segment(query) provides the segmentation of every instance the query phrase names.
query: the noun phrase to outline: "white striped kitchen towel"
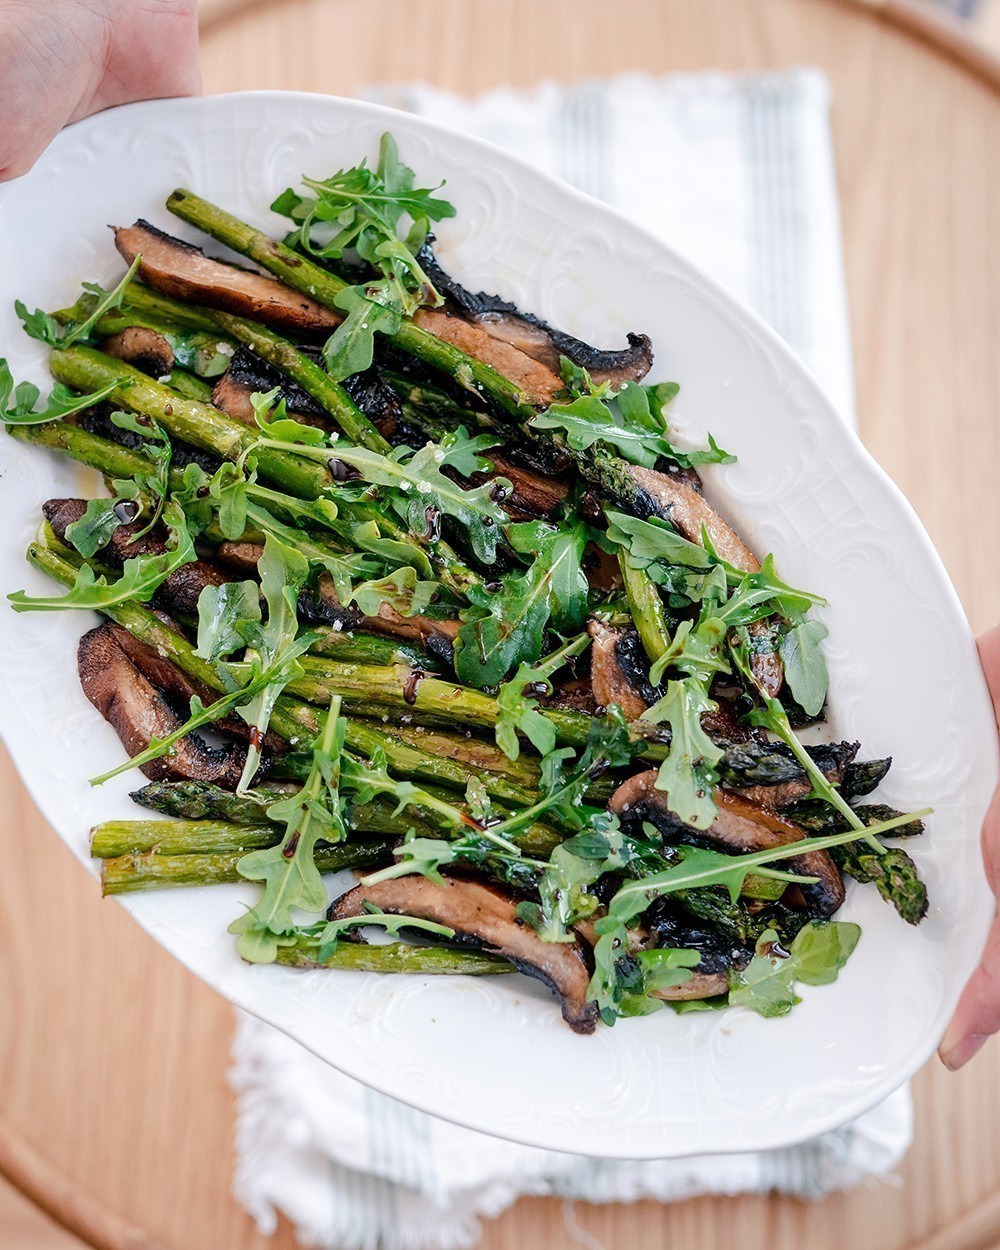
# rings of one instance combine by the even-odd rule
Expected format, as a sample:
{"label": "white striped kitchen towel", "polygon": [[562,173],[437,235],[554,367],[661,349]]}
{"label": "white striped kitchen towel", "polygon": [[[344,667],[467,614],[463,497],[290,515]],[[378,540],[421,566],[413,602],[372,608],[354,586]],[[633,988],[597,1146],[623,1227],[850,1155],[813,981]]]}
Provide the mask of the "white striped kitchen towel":
{"label": "white striped kitchen towel", "polygon": [[[670,242],[757,309],[810,365],[849,420],[853,417],[851,366],[826,82],[816,72],[805,70],[735,78],[713,75],[660,78],[633,75],[568,87],[547,84],[529,92],[502,90],[468,100],[424,86],[372,93],[379,99],[494,141],[615,205]],[[303,1241],[336,1250],[447,1250],[475,1243],[481,1218],[495,1216],[524,1193],[600,1202],[776,1190],[811,1198],[891,1172],[908,1148],[912,1131],[911,1101],[906,1087],[854,1123],[796,1149],[638,1164],[583,1158],[515,1145],[434,1119],[358,1084],[330,1068],[272,1027],[242,1016],[235,1045],[233,1081],[238,1094],[236,1194],[264,1230],[274,1229],[277,1211],[291,1219]],[[642,170],[642,196],[630,196],[636,168]]]}

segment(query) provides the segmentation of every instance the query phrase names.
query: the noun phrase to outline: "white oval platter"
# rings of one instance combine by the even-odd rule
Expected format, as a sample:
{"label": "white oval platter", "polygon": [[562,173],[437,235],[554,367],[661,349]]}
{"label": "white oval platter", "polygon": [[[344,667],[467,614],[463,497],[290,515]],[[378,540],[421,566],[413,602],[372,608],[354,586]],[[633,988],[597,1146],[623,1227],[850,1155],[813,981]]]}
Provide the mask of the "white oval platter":
{"label": "white oval platter", "polygon": [[[486,144],[377,106],[297,93],[252,94],[128,105],[72,126],[58,137],[29,176],[0,188],[0,344],[16,375],[45,385],[44,351],[21,333],[12,302],[53,309],[74,299],[82,279],[111,283],[123,269],[105,223],[125,224],[140,216],[193,239],[162,207],[169,190],[185,184],[253,223],[281,232],[267,205],[282,188],[374,156],[379,135],[388,128],[424,185],[444,179],[459,216],[439,229],[442,260],[469,288],[493,290],[600,346],[617,346],[632,328],[650,333],[657,353],[653,377],[682,383],[676,414],[692,435],[709,429],[740,461],[707,474],[707,491],[758,553],[774,552],[783,578],[826,595],[833,736],[861,739],[864,756],[892,754],[897,761],[879,796],[902,807],[934,806],[928,834],[912,849],[930,886],[931,912],[919,929],[908,928],[872,891],[852,886],[841,915],[863,925],[861,944],[835,986],[803,990],[803,1002],[789,1017],[768,1021],[744,1010],[677,1016],[668,1010],[578,1038],[564,1025],[549,993],[524,978],[430,978],[250,967],[240,962],[225,931],[255,887],[199,888],[125,898],[122,906],[169,951],[233,1002],[284,1030],[336,1067],[398,1099],[468,1126],[546,1148],[627,1159],[785,1146],[845,1122],[886,1096],[928,1059],[982,947],[992,908],[979,863],[978,828],[998,775],[995,724],[968,626],[940,561],[906,501],[864,451],[810,375],[767,327],[664,245],[610,210]],[[54,828],[89,871],[88,830],[101,819],[133,817],[136,774],[96,790],[87,781],[121,759],[120,742],[82,695],[75,668],[76,640],[94,621],[85,613],[17,615],[0,602],[0,729],[30,791]],[[52,592],[22,558],[46,497],[96,492],[98,478],[67,462],[0,436],[4,523],[0,588]]]}

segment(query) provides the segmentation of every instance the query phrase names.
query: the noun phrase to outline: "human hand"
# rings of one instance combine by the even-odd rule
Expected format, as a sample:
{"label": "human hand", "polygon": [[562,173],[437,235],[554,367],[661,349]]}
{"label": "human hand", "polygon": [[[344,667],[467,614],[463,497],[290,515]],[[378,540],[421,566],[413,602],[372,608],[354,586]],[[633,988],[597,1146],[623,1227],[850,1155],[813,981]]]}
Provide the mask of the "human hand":
{"label": "human hand", "polygon": [[[939,1048],[939,1056],[947,1067],[954,1070],[965,1064],[1000,1027],[1000,912],[994,918],[980,964],[966,985],[953,1017]],[[986,875],[993,892],[1000,898],[1000,788],[994,795],[984,821],[982,833],[982,848]],[[992,697],[997,718],[1000,723],[1000,624],[981,636],[978,642],[979,653]]]}
{"label": "human hand", "polygon": [[202,89],[197,53],[197,0],[0,0],[0,181],[25,174],[63,125],[111,106],[135,100],[196,94]]}

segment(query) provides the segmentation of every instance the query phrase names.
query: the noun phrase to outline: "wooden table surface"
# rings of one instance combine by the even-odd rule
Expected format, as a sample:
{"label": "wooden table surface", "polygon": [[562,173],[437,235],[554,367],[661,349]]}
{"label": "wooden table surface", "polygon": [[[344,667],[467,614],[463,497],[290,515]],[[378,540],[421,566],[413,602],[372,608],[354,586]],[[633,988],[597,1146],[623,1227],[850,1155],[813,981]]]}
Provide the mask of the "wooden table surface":
{"label": "wooden table surface", "polygon": [[[807,63],[821,66],[831,79],[862,437],[913,502],[940,550],[977,631],[1000,618],[1000,355],[1000,188],[996,160],[1000,124],[1000,78],[985,58],[968,54],[931,24],[910,21],[900,4],[813,0],[558,0],[302,0],[235,6],[228,0],[207,0],[203,53],[208,91],[288,87],[351,95],[367,82],[420,78],[465,92],[502,83],[529,85],[546,76],[566,80],[621,70],[739,70]],[[167,956],[95,887],[39,816],[5,758],[0,761],[4,850],[0,902],[0,1171],[82,1239],[115,1250],[260,1250],[267,1245],[229,1195],[234,1104],[225,1079],[233,1016],[225,1003]],[[1000,1043],[993,1044],[957,1077],[932,1064],[915,1080],[916,1140],[897,1180],[807,1205],[775,1196],[567,1209],[554,1200],[527,1199],[485,1229],[482,1245],[492,1250],[528,1245],[695,1249],[809,1250],[980,1250],[1000,1244]],[[270,1245],[281,1250],[295,1243],[284,1226]],[[21,1240],[6,1240],[0,1205],[0,1248],[11,1250]]]}

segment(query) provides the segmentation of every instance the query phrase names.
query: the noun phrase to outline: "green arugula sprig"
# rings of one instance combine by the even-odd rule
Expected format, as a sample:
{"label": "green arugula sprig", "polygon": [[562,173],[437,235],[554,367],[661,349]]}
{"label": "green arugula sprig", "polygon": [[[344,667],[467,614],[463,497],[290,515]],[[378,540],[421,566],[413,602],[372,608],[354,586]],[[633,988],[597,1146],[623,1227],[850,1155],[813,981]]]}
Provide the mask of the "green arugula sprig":
{"label": "green arugula sprig", "polygon": [[417,451],[400,446],[389,457],[363,448],[349,448],[336,444],[332,454],[356,470],[365,482],[387,489],[387,499],[391,507],[406,521],[414,535],[432,544],[440,534],[441,518],[450,518],[462,526],[475,558],[487,564],[494,562],[501,526],[509,519],[498,501],[511,487],[503,478],[472,488],[463,488],[443,471],[449,467],[464,478],[475,472],[488,470],[491,465],[478,454],[497,441],[490,435],[469,436],[463,426],[434,443],[427,443]]}
{"label": "green arugula sprig", "polygon": [[235,793],[242,794],[249,788],[260,764],[261,747],[276,700],[288,683],[303,673],[297,661],[318,637],[315,633],[298,634],[297,602],[299,593],[309,574],[309,563],[296,551],[268,533],[258,563],[261,591],[267,607],[266,623],[248,617],[242,624],[248,647],[243,667],[250,667],[249,681],[253,681],[266,670],[272,673],[272,679],[248,702],[239,706],[238,712],[251,728],[250,741],[242,774]]}
{"label": "green arugula sprig", "polygon": [[130,539],[134,542],[145,536],[160,520],[170,489],[170,470],[172,462],[172,444],[168,434],[152,419],[139,420],[133,413],[113,412],[110,419],[118,427],[140,435],[144,440],[140,454],[149,461],[149,473],[138,473],[129,479],[115,479],[111,481],[112,496],[89,499],[83,517],[66,528],[66,538],[84,557],[91,558],[109,542],[116,529],[137,517],[146,503],[151,502],[149,521]]}
{"label": "green arugula sprig", "polygon": [[784,1016],[801,1000],[795,991],[795,984],[824,985],[834,982],[859,941],[862,929],[855,923],[838,921],[810,922],[800,930],[787,951],[781,947],[778,934],[772,929],[766,930],[757,941],[753,958],[745,971],[730,971],[729,1005],[746,1007],[765,1017]]}
{"label": "green arugula sprig", "polygon": [[113,289],[108,292],[97,284],[83,283],[84,290],[92,297],[89,302],[92,306],[84,320],[78,323],[63,324],[39,308],[30,313],[22,301],[15,301],[15,311],[29,337],[53,347],[68,347],[81,340],[87,340],[96,323],[109,311],[121,308],[127,290],[141,264],[142,256],[137,254],[126,273]]}
{"label": "green arugula sprig", "polygon": [[41,394],[40,389],[32,383],[24,381],[15,385],[14,380],[6,359],[0,358],[0,422],[9,425],[35,425],[55,421],[96,405],[120,389],[122,382],[113,382],[90,394],[78,395],[61,383],[55,384],[44,407],[37,407]]}
{"label": "green arugula sprig", "polygon": [[230,925],[229,932],[238,934],[237,949],[242,957],[252,963],[272,963],[283,941],[293,940],[298,927],[292,909],[316,914],[325,910],[328,901],[325,887],[314,857],[318,840],[333,844],[345,840],[344,801],[340,794],[341,761],[346,727],[340,715],[341,700],[333,698],[305,781],[299,791],[267,807],[267,818],[286,826],[280,845],[252,851],[240,859],[237,866],[240,875],[251,881],[264,881],[263,896],[248,912]]}
{"label": "green arugula sprig", "polygon": [[15,611],[49,611],[71,609],[100,609],[133,600],[147,602],[166,578],[179,568],[197,558],[192,539],[183,512],[175,501],[170,501],[163,509],[163,520],[169,532],[164,551],[136,556],[125,560],[120,577],[110,581],[104,573],[97,575],[91,565],[84,563],[78,570],[74,584],[65,595],[53,597],[32,597],[19,590],[7,596]]}
{"label": "green arugula sprig", "polygon": [[297,226],[286,241],[315,257],[338,260],[351,251],[372,267],[376,276],[367,282],[348,287],[335,298],[336,305],[347,315],[323,348],[324,361],[332,377],[339,380],[370,367],[373,358],[375,333],[397,334],[403,319],[423,304],[441,304],[441,298],[416,257],[428,235],[430,223],[454,216],[455,208],[447,201],[433,196],[434,189],[414,188],[414,172],[401,162],[392,135],[382,135],[377,165],[372,171],[365,162],[323,180],[302,179],[314,196],[302,196],[289,188],[271,204],[273,210],[291,219]]}
{"label": "green arugula sprig", "polygon": [[537,697],[552,693],[551,677],[571,659],[583,652],[591,642],[589,634],[583,633],[572,639],[535,665],[521,663],[513,676],[502,685],[497,695],[498,716],[495,728],[495,741],[510,761],[517,761],[520,753],[520,734],[525,736],[541,757],[555,749],[556,731],[554,725],[537,710]]}
{"label": "green arugula sprig", "polygon": [[468,591],[469,607],[463,613],[455,649],[455,669],[460,682],[482,689],[499,685],[515,665],[535,662],[541,655],[547,628],[564,635],[580,631],[588,615],[588,582],[582,567],[583,552],[594,532],[584,521],[566,521],[556,525],[541,521],[510,524],[506,530],[507,541],[517,553],[534,555],[530,567],[522,574],[508,575],[500,585],[470,587]]}
{"label": "green arugula sprig", "polygon": [[379,925],[389,935],[400,937],[402,930],[414,930],[447,939],[455,937],[455,929],[423,918],[399,914],[388,914],[369,902],[365,902],[365,914],[354,917],[347,917],[329,922],[317,932],[316,940],[319,946],[316,959],[321,963],[331,958],[343,934],[353,929]]}
{"label": "green arugula sprig", "polygon": [[863,838],[877,854],[884,855],[887,849],[879,841],[872,827],[868,827],[840,793],[836,786],[828,780],[796,735],[780,702],[765,691],[753,672],[749,659],[752,640],[744,627],[735,631],[729,642],[730,655],[748,690],[755,693],[762,705],[751,712],[748,718],[752,724],[771,731],[792,751],[812,785],[812,794],[836,809],[856,833],[856,837]]}
{"label": "green arugula sprig", "polygon": [[[683,467],[716,463],[732,463],[736,458],[720,448],[710,434],[708,448],[688,452],[678,449],[667,439],[668,427],[663,411],[666,401],[650,402],[652,389],[628,381],[614,394],[605,384],[595,389],[585,371],[581,370],[583,384],[589,387],[589,393],[577,393],[567,402],[556,402],[531,420],[532,426],[539,429],[560,431],[571,450],[583,453],[599,442],[615,450],[628,462],[652,469],[660,459],[668,459]],[[581,380],[574,373],[570,385],[576,387]]]}

